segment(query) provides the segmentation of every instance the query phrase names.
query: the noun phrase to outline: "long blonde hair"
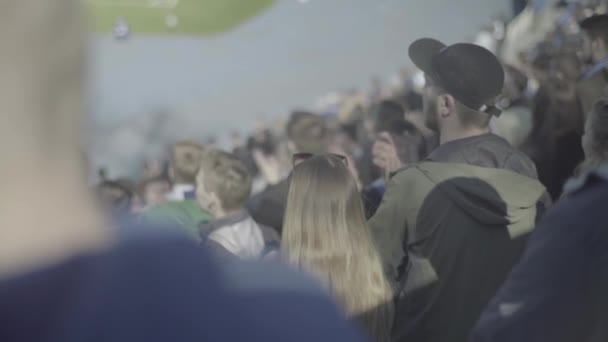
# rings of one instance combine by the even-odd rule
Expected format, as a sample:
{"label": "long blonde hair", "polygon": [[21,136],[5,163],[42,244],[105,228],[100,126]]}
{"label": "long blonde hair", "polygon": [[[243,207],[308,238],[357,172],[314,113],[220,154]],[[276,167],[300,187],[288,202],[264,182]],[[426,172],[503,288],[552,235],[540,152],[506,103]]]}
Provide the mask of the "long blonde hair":
{"label": "long blonde hair", "polygon": [[377,341],[390,341],[390,330],[392,323],[392,292],[384,275],[380,258],[372,242],[365,219],[363,207],[356,183],[344,161],[334,156],[314,156],[296,166],[293,172],[287,203],[282,239],[282,246],[290,263],[315,275],[331,292],[348,317],[356,318]]}

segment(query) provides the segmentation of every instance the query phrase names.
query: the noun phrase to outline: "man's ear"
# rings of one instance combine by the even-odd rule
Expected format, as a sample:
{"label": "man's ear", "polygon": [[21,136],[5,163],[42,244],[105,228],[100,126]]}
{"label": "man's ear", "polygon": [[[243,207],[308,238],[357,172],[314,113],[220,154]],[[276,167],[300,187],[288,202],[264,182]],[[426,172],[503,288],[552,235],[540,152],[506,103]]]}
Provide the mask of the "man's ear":
{"label": "man's ear", "polygon": [[442,94],[444,95],[439,95],[437,99],[438,99],[437,103],[438,109],[437,111],[440,116],[444,118],[448,117],[452,113],[453,113],[455,105],[455,101],[453,97],[452,96],[447,94]]}
{"label": "man's ear", "polygon": [[211,205],[215,210],[219,209],[223,210],[223,206],[222,202],[215,192],[212,191],[208,193],[209,197],[211,200]]}

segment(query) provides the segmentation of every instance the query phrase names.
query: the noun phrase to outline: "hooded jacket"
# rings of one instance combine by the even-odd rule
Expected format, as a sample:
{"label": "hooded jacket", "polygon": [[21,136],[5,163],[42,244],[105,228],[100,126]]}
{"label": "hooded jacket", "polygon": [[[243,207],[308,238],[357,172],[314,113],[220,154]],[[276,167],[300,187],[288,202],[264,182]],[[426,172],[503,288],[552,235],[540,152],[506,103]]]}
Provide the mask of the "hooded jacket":
{"label": "hooded jacket", "polygon": [[430,159],[444,162],[426,161],[398,172],[389,182],[382,204],[369,224],[390,279],[394,280],[400,296],[397,308],[394,336],[396,341],[465,341],[480,313],[502,283],[524,250],[527,234],[533,230],[537,217],[543,210],[543,197],[547,190],[534,178],[535,170],[532,162],[497,136],[488,135],[464,139],[443,145],[431,155]]}

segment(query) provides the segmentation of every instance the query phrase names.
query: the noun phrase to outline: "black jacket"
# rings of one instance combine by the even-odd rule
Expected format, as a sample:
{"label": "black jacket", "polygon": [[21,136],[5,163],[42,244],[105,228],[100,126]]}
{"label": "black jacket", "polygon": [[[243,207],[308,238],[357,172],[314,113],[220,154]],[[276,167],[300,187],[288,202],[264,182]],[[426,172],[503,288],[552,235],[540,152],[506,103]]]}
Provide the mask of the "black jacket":
{"label": "black jacket", "polygon": [[499,288],[523,252],[528,234],[534,227],[545,189],[535,178],[535,169],[531,160],[495,135],[484,135],[451,142],[441,146],[430,155],[428,160],[400,171],[389,182],[381,206],[369,223],[372,233],[390,277],[395,280],[402,291],[397,306],[394,334],[394,341],[444,342],[465,342],[481,312]]}
{"label": "black jacket", "polygon": [[249,212],[254,220],[261,225],[267,226],[273,228],[280,235],[282,231],[284,217],[289,189],[290,179],[289,177],[276,184],[271,185],[262,192],[251,199],[248,205]]}
{"label": "black jacket", "polygon": [[445,143],[434,150],[425,160],[429,161],[455,163],[461,163],[483,167],[494,168],[509,170],[534,179],[538,179],[537,171],[535,166],[531,159],[522,152],[514,148],[503,138],[493,134],[483,134],[485,135],[476,136],[457,140]]}

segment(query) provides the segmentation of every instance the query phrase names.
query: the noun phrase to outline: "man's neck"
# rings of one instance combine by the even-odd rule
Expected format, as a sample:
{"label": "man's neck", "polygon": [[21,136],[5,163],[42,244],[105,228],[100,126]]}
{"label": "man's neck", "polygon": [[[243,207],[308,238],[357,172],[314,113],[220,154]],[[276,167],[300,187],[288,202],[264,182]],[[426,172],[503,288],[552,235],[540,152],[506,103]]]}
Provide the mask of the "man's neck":
{"label": "man's neck", "polygon": [[489,128],[470,128],[466,129],[463,129],[455,131],[449,131],[445,130],[440,133],[440,145],[453,141],[468,138],[482,135],[490,133]]}
{"label": "man's neck", "polygon": [[244,211],[242,209],[230,210],[218,209],[212,214],[215,220],[218,220],[228,218],[233,216],[238,215]]}

